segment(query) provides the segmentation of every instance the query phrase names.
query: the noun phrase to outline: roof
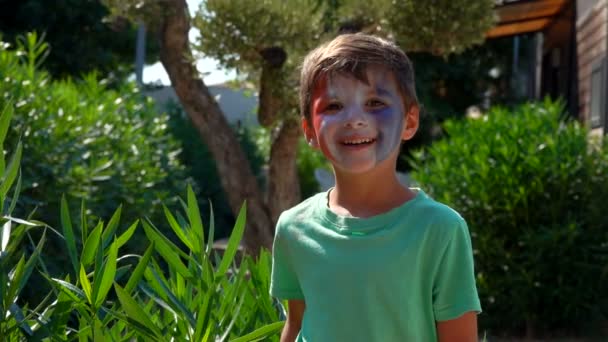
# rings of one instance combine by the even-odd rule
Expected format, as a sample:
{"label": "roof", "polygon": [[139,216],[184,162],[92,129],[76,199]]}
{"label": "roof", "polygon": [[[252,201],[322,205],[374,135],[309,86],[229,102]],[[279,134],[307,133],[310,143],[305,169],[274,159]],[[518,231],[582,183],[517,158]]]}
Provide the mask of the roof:
{"label": "roof", "polygon": [[502,0],[504,1],[497,0],[495,9],[498,19],[497,25],[486,33],[486,38],[495,38],[542,31],[550,25],[567,7],[573,1],[565,0]]}

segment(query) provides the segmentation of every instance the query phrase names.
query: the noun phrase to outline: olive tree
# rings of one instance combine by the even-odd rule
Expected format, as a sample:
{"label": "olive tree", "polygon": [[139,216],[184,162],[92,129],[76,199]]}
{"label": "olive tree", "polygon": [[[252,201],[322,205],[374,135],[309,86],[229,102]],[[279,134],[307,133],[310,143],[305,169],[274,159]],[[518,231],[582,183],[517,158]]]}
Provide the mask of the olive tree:
{"label": "olive tree", "polygon": [[[114,16],[146,21],[148,27],[156,31],[160,44],[160,57],[180,101],[214,158],[231,208],[236,213],[245,199],[248,206],[248,226],[244,239],[247,248],[255,253],[261,246],[271,246],[275,222],[280,212],[300,201],[296,164],[296,144],[300,134],[297,99],[297,68],[304,54],[313,47],[339,33],[360,31],[382,35],[396,41],[407,51],[430,51],[439,55],[461,51],[471,45],[482,41],[484,33],[493,24],[492,0],[439,0],[430,2],[375,0],[208,0],[203,3],[194,18],[190,18],[186,0],[103,0]],[[195,52],[218,59],[225,67],[234,68],[249,81],[256,85],[259,95],[258,119],[261,124],[273,131],[268,168],[267,186],[264,190],[259,186],[234,133],[195,67],[193,63]],[[188,39],[188,33],[192,25],[200,30],[200,38],[192,45]]]}

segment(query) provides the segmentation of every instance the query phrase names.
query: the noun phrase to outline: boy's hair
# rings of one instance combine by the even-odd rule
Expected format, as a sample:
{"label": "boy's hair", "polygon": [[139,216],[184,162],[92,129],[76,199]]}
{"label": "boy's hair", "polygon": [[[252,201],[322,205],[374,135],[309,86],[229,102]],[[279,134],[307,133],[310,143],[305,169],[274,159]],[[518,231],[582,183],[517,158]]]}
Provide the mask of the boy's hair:
{"label": "boy's hair", "polygon": [[300,82],[300,108],[301,114],[307,121],[311,122],[311,104],[313,90],[320,77],[330,77],[335,73],[346,73],[367,84],[366,68],[371,65],[383,66],[389,69],[395,77],[402,94],[406,110],[409,110],[410,106],[418,104],[415,87],[413,67],[408,57],[398,46],[391,42],[375,36],[358,33],[356,34],[343,34],[311,51],[305,58],[302,66]]}

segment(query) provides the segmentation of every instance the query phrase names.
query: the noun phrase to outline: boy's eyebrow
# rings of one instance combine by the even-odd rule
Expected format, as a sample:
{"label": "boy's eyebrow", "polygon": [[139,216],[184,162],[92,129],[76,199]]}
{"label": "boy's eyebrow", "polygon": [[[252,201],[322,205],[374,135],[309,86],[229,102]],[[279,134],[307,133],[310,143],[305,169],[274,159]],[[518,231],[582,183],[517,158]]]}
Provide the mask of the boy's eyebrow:
{"label": "boy's eyebrow", "polygon": [[377,95],[385,97],[389,97],[393,94],[390,91],[380,86],[378,86],[373,89],[373,90]]}

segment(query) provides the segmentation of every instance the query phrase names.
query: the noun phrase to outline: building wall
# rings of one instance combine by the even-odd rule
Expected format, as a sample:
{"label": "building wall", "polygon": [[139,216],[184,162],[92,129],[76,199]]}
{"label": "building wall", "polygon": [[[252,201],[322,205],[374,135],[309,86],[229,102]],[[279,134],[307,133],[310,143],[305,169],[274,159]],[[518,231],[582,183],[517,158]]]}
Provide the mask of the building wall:
{"label": "building wall", "polygon": [[597,67],[606,57],[607,45],[608,39],[607,34],[608,26],[608,0],[598,0],[592,1],[588,0],[580,1],[577,1],[577,43],[579,98],[579,117],[585,122],[589,122],[589,118],[591,99],[591,75],[594,67]]}

